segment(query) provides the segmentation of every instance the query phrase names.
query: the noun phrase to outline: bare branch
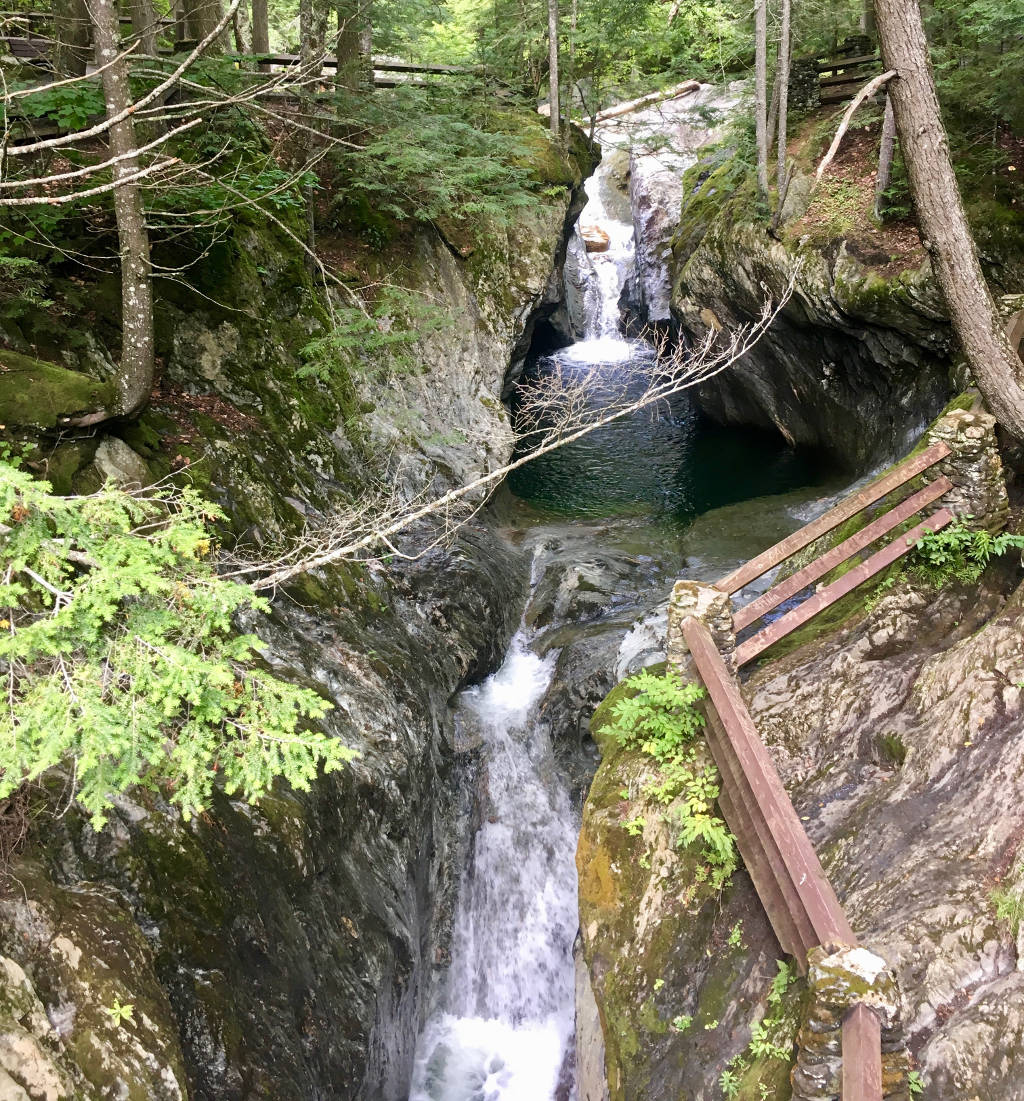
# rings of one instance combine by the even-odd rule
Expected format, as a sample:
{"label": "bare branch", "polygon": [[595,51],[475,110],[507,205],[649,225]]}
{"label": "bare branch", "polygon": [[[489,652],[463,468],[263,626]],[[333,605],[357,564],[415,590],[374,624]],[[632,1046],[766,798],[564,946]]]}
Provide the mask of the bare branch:
{"label": "bare branch", "polygon": [[7,149],[8,156],[26,155],[79,142],[106,132],[112,126],[131,116],[169,90],[194,63],[206,48],[215,41],[227,25],[239,4],[240,0],[232,0],[226,12],[214,30],[201,41],[175,70],[167,78],[139,100],[124,110],[85,130],[26,145],[13,146]]}
{"label": "bare branch", "polygon": [[876,77],[870,81],[860,90],[847,109],[845,113],[831,145],[818,167],[815,178],[815,187],[821,180],[824,173],[835,156],[846,133],[856,111],[865,99],[873,95],[890,80],[897,75],[896,70],[891,70]]}

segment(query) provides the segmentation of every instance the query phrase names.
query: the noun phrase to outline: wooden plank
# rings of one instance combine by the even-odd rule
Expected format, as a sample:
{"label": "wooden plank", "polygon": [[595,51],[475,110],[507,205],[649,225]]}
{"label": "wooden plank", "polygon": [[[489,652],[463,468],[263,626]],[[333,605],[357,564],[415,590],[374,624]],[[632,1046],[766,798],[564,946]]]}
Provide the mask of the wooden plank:
{"label": "wooden plank", "polygon": [[942,496],[952,488],[952,484],[946,476],[942,476],[894,508],[796,573],[737,611],[734,617],[734,627],[738,631],[746,627],[823,576]]}
{"label": "wooden plank", "polygon": [[716,587],[730,594],[739,590],[860,511],[919,474],[949,454],[948,445],[939,442],[917,455],[905,460],[887,474],[846,498],[826,513],[760,554],[716,583]]}
{"label": "wooden plank", "polygon": [[817,66],[818,72],[821,73],[834,71],[840,69],[866,64],[870,62],[877,62],[881,60],[880,56],[876,54],[864,55],[820,63]]}
{"label": "wooden plank", "polygon": [[737,681],[727,668],[704,623],[688,616],[682,623],[683,635],[743,773],[750,795],[750,805],[758,807],[780,852],[788,878],[810,922],[816,943],[838,942],[854,946],[856,939],[767,751],[758,734],[740,693]]}
{"label": "wooden plank", "polygon": [[907,533],[897,538],[839,579],[806,600],[793,610],[764,628],[737,648],[736,657],[738,666],[743,666],[759,654],[907,553],[918,539],[928,532],[940,530],[955,518],[947,509],[942,509]]}
{"label": "wooden plank", "polygon": [[881,1032],[881,1021],[874,1011],[862,1003],[857,1003],[846,1015],[842,1024],[842,1101],[882,1101]]}
{"label": "wooden plank", "polygon": [[749,788],[720,718],[712,704],[706,708],[709,720],[707,739],[720,774],[722,782],[719,805],[728,826],[735,837],[740,854],[783,951],[795,958],[802,974],[807,972],[807,953],[818,943],[808,916],[786,870],[784,860],[760,809]]}
{"label": "wooden plank", "polygon": [[[387,73],[454,74],[472,74],[478,70],[456,66],[422,64],[401,62],[391,62],[375,59],[371,67],[376,71]],[[301,56],[297,54],[283,53],[244,55],[232,53],[224,56],[237,60],[248,59],[281,66],[295,66],[301,64]],[[337,56],[325,55],[322,60],[322,68],[337,68],[338,63]]]}
{"label": "wooden plank", "polygon": [[867,74],[859,73],[843,73],[829,77],[822,77],[819,82],[820,87],[830,87],[828,86],[849,84],[862,82]]}

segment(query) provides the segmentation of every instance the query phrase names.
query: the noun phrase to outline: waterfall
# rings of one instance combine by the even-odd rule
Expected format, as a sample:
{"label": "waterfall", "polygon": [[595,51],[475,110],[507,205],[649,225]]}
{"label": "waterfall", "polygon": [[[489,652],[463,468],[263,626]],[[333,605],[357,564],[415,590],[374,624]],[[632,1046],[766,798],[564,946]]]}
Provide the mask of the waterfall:
{"label": "waterfall", "polygon": [[[571,362],[600,363],[622,362],[630,357],[632,344],[621,336],[619,302],[627,279],[632,275],[635,259],[634,231],[628,195],[615,188],[613,163],[605,157],[585,184],[587,202],[575,228],[574,247],[570,247],[570,260],[578,270],[567,278],[574,279],[575,288],[567,287],[567,294],[582,292],[582,301],[577,309],[570,308],[570,314],[581,316],[582,340],[558,353]],[[600,251],[587,251],[584,242],[588,237],[598,238],[602,235],[607,238],[607,247]]]}
{"label": "waterfall", "polygon": [[578,922],[574,855],[578,826],[554,761],[547,733],[536,712],[552,676],[555,654],[542,659],[529,650],[529,631],[520,628],[500,669],[481,685],[463,692],[456,720],[479,735],[487,801],[460,889],[448,983],[441,1010],[427,1025],[419,1040],[410,1101],[565,1101],[572,1097],[574,1010],[572,946]]}

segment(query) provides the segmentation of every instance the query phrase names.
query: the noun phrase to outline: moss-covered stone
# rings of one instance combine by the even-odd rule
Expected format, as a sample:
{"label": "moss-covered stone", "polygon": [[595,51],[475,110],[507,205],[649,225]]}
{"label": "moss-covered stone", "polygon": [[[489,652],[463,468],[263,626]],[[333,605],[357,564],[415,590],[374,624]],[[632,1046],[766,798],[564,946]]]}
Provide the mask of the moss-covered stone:
{"label": "moss-covered stone", "polygon": [[10,428],[27,427],[43,429],[52,428],[78,415],[90,414],[113,409],[117,389],[109,382],[103,382],[78,372],[5,349],[0,349],[0,425]]}

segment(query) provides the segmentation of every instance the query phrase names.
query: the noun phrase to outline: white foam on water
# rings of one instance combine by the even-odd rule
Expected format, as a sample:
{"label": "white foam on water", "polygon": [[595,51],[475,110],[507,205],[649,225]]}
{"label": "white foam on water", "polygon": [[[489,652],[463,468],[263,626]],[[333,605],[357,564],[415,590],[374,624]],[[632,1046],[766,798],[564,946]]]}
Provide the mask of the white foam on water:
{"label": "white foam on water", "polygon": [[483,817],[461,885],[452,946],[452,962],[441,1012],[429,1022],[418,1042],[411,1101],[543,1101],[572,1096],[572,1040],[574,1025],[572,946],[578,923],[574,855],[577,827],[566,792],[553,761],[548,735],[535,712],[551,680],[556,654],[541,658],[528,649],[528,636],[522,629],[514,638],[502,667],[482,684],[461,694],[459,720],[475,727],[481,738],[485,789]]}

